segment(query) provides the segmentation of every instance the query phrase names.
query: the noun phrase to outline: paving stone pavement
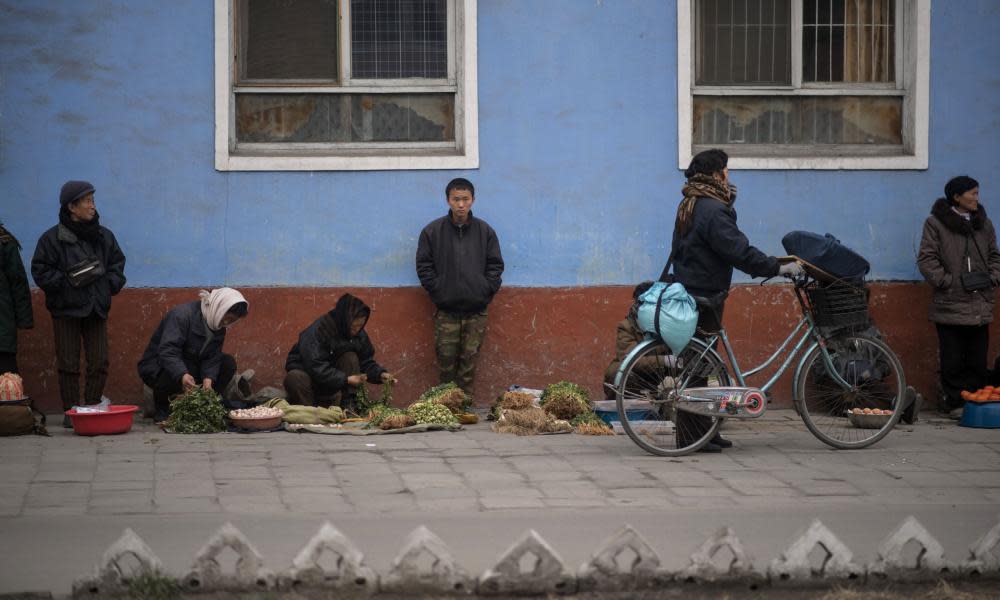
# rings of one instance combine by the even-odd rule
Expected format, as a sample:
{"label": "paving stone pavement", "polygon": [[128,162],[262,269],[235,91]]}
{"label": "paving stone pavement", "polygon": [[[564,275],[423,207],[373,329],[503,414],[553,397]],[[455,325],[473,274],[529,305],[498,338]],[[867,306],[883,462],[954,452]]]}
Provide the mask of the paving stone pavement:
{"label": "paving stone pavement", "polygon": [[[52,437],[0,438],[0,528],[33,537],[28,545],[44,552],[47,539],[63,545],[78,526],[80,532],[99,527],[107,534],[82,543],[97,550],[77,559],[86,571],[109,540],[136,523],[173,523],[205,538],[224,521],[319,523],[323,521],[400,522],[399,540],[422,520],[501,522],[493,554],[522,531],[519,525],[537,519],[598,522],[620,514],[608,527],[678,514],[699,515],[698,523],[711,523],[713,514],[738,529],[741,512],[758,517],[757,528],[782,513],[801,514],[869,514],[872,522],[885,522],[881,535],[910,512],[962,520],[969,532],[989,529],[1000,510],[1000,430],[966,429],[925,415],[916,426],[901,426],[872,449],[836,452],[810,435],[792,410],[774,410],[762,420],[728,424],[724,433],[736,446],[720,454],[702,454],[672,459],[647,455],[623,436],[556,435],[521,437],[493,433],[485,423],[454,432],[359,437],[280,433],[257,434],[169,435],[142,421],[122,436],[82,437],[55,426]],[[0,592],[31,584],[7,565],[0,565]],[[11,557],[25,540],[17,535],[0,536],[0,552]],[[68,581],[82,572],[67,573]]]}

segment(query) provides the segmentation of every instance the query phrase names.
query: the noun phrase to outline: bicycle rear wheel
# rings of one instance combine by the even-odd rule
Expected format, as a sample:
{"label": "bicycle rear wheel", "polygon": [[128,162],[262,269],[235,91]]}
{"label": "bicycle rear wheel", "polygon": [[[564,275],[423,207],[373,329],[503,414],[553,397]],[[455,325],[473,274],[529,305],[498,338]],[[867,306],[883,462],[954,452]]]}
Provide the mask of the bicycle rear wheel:
{"label": "bicycle rear wheel", "polygon": [[[890,348],[883,341],[864,335],[841,334],[825,341],[835,369],[851,387],[845,388],[832,379],[824,362],[821,348],[816,345],[804,359],[797,379],[795,401],[802,419],[809,430],[824,443],[839,449],[856,449],[870,446],[885,437],[900,419],[906,387],[901,364]],[[855,408],[889,410],[893,413],[886,418],[850,416],[849,412]]]}
{"label": "bicycle rear wheel", "polygon": [[634,442],[649,453],[662,456],[681,456],[698,450],[716,435],[722,419],[714,417],[702,417],[683,412],[678,419],[676,404],[676,391],[681,388],[714,384],[725,386],[731,381],[725,364],[700,339],[693,339],[678,356],[673,356],[665,343],[659,340],[649,343],[622,366],[616,399],[618,412],[622,427]]}

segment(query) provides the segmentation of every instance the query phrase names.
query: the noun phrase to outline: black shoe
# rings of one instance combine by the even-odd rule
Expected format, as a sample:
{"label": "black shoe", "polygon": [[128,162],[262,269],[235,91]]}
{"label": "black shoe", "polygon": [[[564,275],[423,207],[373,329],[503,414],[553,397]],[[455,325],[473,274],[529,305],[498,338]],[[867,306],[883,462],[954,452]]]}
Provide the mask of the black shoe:
{"label": "black shoe", "polygon": [[711,439],[709,443],[718,446],[723,449],[731,448],[733,446],[733,442],[724,438],[720,434],[716,434],[716,436]]}
{"label": "black shoe", "polygon": [[704,446],[700,448],[697,452],[708,453],[721,453],[723,448],[723,447],[713,442],[709,442]]}
{"label": "black shoe", "polygon": [[68,415],[64,415],[63,422],[62,424],[63,428],[71,429],[73,428],[71,419]]}

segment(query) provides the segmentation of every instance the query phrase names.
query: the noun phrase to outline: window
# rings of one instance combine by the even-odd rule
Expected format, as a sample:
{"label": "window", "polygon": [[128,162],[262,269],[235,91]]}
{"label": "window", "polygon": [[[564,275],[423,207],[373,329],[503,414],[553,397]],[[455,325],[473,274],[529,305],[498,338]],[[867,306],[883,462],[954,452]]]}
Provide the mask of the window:
{"label": "window", "polygon": [[685,168],[694,153],[717,146],[729,152],[733,168],[782,169],[862,169],[927,168],[929,0],[678,0],[678,79],[679,167]]}
{"label": "window", "polygon": [[216,168],[220,170],[349,170],[478,168],[478,140],[475,43],[476,37],[476,0],[216,0]]}

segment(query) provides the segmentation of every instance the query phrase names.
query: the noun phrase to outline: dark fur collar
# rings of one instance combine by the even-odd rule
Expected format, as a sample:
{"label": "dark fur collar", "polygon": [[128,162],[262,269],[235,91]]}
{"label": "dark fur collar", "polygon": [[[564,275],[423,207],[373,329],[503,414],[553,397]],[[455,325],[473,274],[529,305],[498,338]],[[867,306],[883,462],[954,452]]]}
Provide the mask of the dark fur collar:
{"label": "dark fur collar", "polygon": [[939,198],[934,204],[930,213],[943,223],[948,229],[958,233],[966,234],[970,232],[970,224],[972,229],[977,230],[982,229],[987,217],[985,207],[981,204],[976,212],[971,214],[971,220],[967,221],[953,210],[950,203],[944,198]]}

